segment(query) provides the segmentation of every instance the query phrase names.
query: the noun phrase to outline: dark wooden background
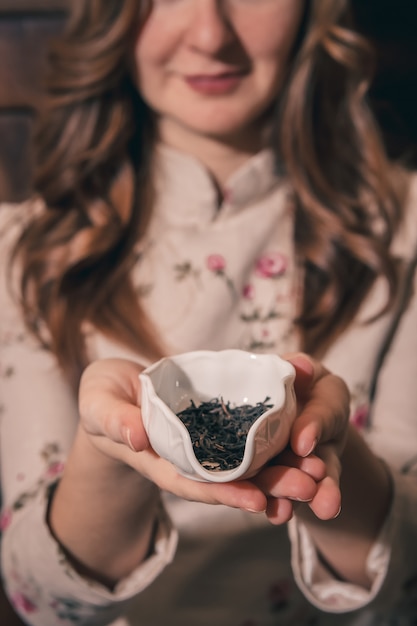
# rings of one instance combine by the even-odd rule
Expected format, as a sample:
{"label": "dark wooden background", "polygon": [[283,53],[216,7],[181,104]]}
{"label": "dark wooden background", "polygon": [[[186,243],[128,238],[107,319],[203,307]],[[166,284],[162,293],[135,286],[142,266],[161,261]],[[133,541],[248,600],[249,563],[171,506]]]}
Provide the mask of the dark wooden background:
{"label": "dark wooden background", "polygon": [[62,27],[65,17],[65,0],[0,0],[0,200],[20,200],[28,194],[31,163],[28,145],[34,114],[37,104],[41,87],[41,78],[47,43],[51,37],[56,36]]}

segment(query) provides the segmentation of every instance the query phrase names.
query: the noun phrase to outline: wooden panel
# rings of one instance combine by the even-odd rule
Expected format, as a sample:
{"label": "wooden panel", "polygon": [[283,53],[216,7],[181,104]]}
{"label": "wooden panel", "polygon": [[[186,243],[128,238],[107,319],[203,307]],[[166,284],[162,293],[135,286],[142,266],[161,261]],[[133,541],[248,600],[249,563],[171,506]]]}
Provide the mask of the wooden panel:
{"label": "wooden panel", "polygon": [[0,201],[19,201],[25,198],[29,191],[29,180],[31,165],[28,147],[32,125],[32,116],[28,113],[12,113],[8,114],[0,113]]}
{"label": "wooden panel", "polygon": [[65,9],[67,7],[69,0],[0,0],[0,12],[25,12],[52,11]]}
{"label": "wooden panel", "polygon": [[4,108],[26,106],[36,106],[47,45],[48,41],[59,33],[63,23],[63,18],[55,17],[46,19],[46,17],[8,17],[0,20],[0,107]]}

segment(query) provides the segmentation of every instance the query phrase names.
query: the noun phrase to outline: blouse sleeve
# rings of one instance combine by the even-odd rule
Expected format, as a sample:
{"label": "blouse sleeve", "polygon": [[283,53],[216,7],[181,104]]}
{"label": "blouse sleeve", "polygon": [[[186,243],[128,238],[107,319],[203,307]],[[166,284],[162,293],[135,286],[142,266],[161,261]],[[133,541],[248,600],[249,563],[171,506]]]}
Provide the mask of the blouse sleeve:
{"label": "blouse sleeve", "polygon": [[299,586],[311,602],[323,610],[331,612],[351,611],[367,606],[383,613],[386,618],[391,610],[396,616],[414,614],[417,591],[417,293],[417,278],[414,259],[410,264],[411,276],[411,296],[399,323],[378,375],[376,392],[372,408],[370,428],[365,436],[370,446],[379,457],[384,460],[390,469],[393,481],[394,495],[389,516],[368,556],[367,565],[370,578],[374,581],[370,590],[336,580],[320,563],[313,543],[305,527],[295,521],[290,521],[289,532],[293,547],[293,567]]}
{"label": "blouse sleeve", "polygon": [[385,612],[395,610],[397,617],[402,610],[406,613],[417,592],[417,366],[417,297],[414,297],[402,320],[391,348],[379,376],[377,393],[373,411],[373,424],[367,438],[370,446],[389,466],[393,477],[394,495],[389,517],[368,556],[367,565],[370,578],[374,581],[370,590],[338,581],[320,562],[310,535],[302,524],[292,521],[288,524],[293,547],[293,567],[299,586],[312,603],[325,611],[338,612],[355,610],[371,603]]}
{"label": "blouse sleeve", "polygon": [[[154,554],[128,577],[120,582],[113,592],[99,584],[81,577],[75,572],[50,533],[45,520],[50,492],[63,471],[67,454],[71,446],[78,419],[76,401],[53,356],[27,333],[18,309],[10,295],[5,277],[7,250],[14,226],[12,219],[6,238],[3,227],[0,250],[0,462],[2,512],[0,520],[2,573],[7,592],[15,608],[27,623],[33,626],[58,626],[76,623],[88,625],[107,624],[123,613],[130,601],[150,583],[173,557],[176,543],[176,535],[164,510],[160,509]],[[2,208],[0,214],[0,232],[6,214],[11,212]]]}

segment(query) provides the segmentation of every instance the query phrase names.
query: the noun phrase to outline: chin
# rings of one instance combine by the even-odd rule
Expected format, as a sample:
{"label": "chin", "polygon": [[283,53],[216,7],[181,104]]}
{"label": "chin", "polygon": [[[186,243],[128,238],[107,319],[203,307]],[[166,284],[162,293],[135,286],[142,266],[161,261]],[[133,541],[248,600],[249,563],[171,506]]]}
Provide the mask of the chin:
{"label": "chin", "polygon": [[244,135],[251,129],[253,129],[256,122],[253,118],[249,119],[239,120],[236,117],[228,121],[223,118],[221,124],[218,119],[210,122],[193,124],[189,119],[187,122],[187,127],[191,133],[209,137],[220,140],[229,140],[238,136]]}

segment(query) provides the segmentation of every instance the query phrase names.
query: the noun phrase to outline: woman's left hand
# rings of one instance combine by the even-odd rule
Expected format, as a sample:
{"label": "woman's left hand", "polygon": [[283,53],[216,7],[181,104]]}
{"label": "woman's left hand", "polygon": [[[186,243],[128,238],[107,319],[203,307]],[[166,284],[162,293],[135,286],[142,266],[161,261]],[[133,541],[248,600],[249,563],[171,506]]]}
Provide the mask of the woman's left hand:
{"label": "woman's left hand", "polygon": [[[267,515],[272,523],[279,524],[289,520],[293,514],[296,500],[282,498],[280,489],[284,483],[290,485],[300,474],[295,469],[305,471],[317,481],[317,491],[308,503],[310,508],[319,519],[325,520],[335,518],[340,511],[341,497],[339,485],[341,469],[340,459],[346,439],[349,420],[350,395],[347,386],[341,378],[331,373],[319,362],[304,354],[299,353],[284,357],[293,364],[296,370],[295,388],[298,404],[298,415],[293,425],[288,448],[258,474],[254,480],[268,498]],[[287,492],[292,489],[287,485]]]}

